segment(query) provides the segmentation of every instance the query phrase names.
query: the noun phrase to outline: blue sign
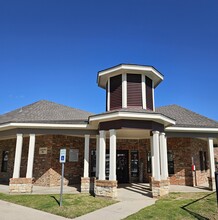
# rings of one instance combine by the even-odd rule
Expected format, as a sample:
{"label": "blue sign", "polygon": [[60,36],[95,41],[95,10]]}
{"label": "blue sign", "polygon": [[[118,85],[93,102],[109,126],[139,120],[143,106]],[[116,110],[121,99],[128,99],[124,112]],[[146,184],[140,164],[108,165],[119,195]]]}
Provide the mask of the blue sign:
{"label": "blue sign", "polygon": [[66,161],[66,149],[61,149],[60,152],[60,163],[65,163]]}

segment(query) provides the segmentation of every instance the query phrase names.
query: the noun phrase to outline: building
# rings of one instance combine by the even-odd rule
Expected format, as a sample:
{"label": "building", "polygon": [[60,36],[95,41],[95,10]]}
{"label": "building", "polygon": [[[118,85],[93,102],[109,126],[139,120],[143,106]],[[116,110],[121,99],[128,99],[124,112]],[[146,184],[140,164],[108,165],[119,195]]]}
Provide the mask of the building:
{"label": "building", "polygon": [[155,107],[154,94],[155,89],[164,78],[162,74],[152,66],[122,64],[99,72],[97,79],[98,86],[106,90],[106,112],[95,115],[91,113],[46,101],[40,101],[5,114],[0,116],[0,181],[9,184],[10,192],[31,192],[33,184],[43,186],[56,186],[60,185],[61,164],[59,162],[60,149],[65,148],[67,152],[67,160],[65,164],[65,184],[81,184],[81,192],[88,192],[93,190],[95,194],[101,196],[116,197],[117,184],[139,182],[150,182],[152,193],[155,198],[168,193],[169,184],[173,184],[193,186],[206,184],[213,190],[215,186],[215,161],[218,161],[218,122],[176,105],[171,105],[158,108]]}

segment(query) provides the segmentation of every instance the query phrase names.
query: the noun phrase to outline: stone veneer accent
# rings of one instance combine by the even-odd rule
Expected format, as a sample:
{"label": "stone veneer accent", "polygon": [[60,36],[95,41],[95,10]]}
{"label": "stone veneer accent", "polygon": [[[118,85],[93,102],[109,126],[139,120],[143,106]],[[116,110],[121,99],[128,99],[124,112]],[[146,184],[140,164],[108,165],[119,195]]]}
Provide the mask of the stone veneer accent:
{"label": "stone veneer accent", "polygon": [[88,177],[81,177],[81,193],[90,193],[90,178]]}
{"label": "stone veneer accent", "polygon": [[12,178],[10,179],[9,188],[9,192],[12,193],[32,193],[33,183],[33,179],[31,178]]}
{"label": "stone veneer accent", "polygon": [[95,192],[94,190],[95,196],[103,197],[106,197],[115,199],[117,196],[117,181],[101,180],[96,180],[95,183]]}
{"label": "stone veneer accent", "polygon": [[153,199],[154,198],[158,198],[163,196],[169,194],[169,190],[170,180],[169,178],[166,180],[157,181],[152,177],[151,176],[150,185],[152,192]]}
{"label": "stone veneer accent", "polygon": [[216,189],[216,183],[215,178],[208,177],[209,187],[210,190],[215,191]]}

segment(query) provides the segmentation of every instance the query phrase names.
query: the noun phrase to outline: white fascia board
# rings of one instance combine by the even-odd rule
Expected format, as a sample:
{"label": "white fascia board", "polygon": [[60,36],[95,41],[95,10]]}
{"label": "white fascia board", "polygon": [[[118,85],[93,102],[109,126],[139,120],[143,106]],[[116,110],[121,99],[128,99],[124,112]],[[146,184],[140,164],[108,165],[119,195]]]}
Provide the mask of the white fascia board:
{"label": "white fascia board", "polygon": [[0,125],[0,130],[2,130],[14,128],[41,128],[60,129],[94,129],[93,127],[88,124],[55,124],[37,123],[7,123],[9,124]]}
{"label": "white fascia board", "polygon": [[[121,64],[123,65],[116,66],[116,67],[105,70],[102,71],[98,73],[98,85],[103,88],[105,87],[104,83],[101,82],[104,81],[105,81],[108,74],[110,74],[110,77],[116,76],[116,75],[129,72],[130,73],[136,74],[139,72],[151,72],[158,78],[162,81],[164,78],[162,74],[152,67],[151,66],[147,66],[133,65]],[[104,78],[101,81],[100,83],[100,78]],[[155,83],[159,84],[157,79],[157,82]]]}
{"label": "white fascia board", "polygon": [[170,124],[175,125],[176,122],[173,120],[162,115],[158,114],[139,113],[122,112],[116,112],[112,113],[103,115],[91,116],[90,116],[89,120],[90,122],[97,121],[104,121],[122,119],[130,119],[143,120],[141,119],[148,120],[160,120],[164,122],[166,122]]}
{"label": "white fascia board", "polygon": [[101,72],[99,72],[99,77],[106,75],[110,73],[124,69],[125,70],[143,71],[151,71],[158,77],[162,80],[163,80],[163,75],[158,72],[157,70],[150,66],[146,66],[134,65],[126,65],[125,64],[118,66]]}
{"label": "white fascia board", "polygon": [[185,127],[168,127],[164,130],[168,131],[181,132],[205,132],[210,133],[210,132],[214,133],[218,133],[218,128],[199,128],[187,127],[189,128]]}

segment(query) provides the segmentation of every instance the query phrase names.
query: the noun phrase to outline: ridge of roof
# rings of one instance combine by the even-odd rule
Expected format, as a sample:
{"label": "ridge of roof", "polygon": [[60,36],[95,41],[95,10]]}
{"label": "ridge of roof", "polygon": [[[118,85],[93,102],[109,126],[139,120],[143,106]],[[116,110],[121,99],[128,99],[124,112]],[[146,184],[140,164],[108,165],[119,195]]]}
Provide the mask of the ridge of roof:
{"label": "ridge of roof", "polygon": [[173,126],[175,127],[194,127],[213,128],[218,128],[218,121],[214,120],[195,112],[188,109],[180,106],[176,104],[172,104],[172,105],[163,106],[156,108],[156,112],[160,113],[167,116],[175,119],[176,121],[176,125]]}

